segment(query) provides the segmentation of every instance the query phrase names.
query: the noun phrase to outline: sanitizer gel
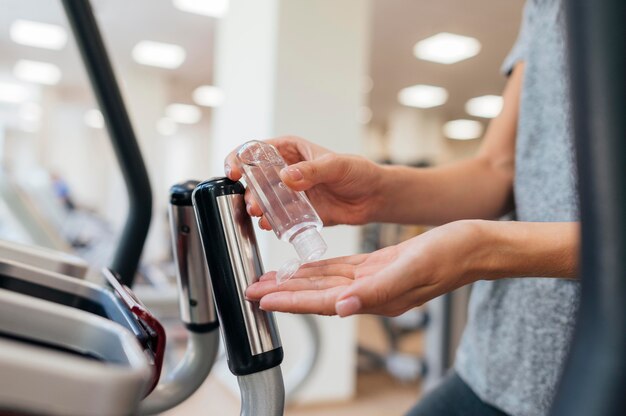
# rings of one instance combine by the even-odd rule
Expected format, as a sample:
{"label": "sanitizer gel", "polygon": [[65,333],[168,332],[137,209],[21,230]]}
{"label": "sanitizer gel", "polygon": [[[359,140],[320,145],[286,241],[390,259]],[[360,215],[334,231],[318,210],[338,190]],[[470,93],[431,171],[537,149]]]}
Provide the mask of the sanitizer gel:
{"label": "sanitizer gel", "polygon": [[292,244],[301,260],[290,260],[279,269],[277,279],[279,283],[287,280],[295,273],[301,264],[319,259],[325,252],[327,248],[326,244],[319,232],[323,224],[304,192],[296,192],[285,185],[280,178],[279,173],[287,165],[275,147],[267,143],[259,141],[251,141],[246,143],[239,149],[237,156],[248,186],[278,238]]}

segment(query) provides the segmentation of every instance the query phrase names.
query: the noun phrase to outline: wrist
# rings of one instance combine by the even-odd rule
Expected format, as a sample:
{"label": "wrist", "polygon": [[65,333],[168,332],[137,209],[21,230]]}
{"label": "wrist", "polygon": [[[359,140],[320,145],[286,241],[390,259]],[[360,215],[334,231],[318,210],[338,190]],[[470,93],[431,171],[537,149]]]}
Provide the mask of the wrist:
{"label": "wrist", "polygon": [[366,162],[372,165],[369,167],[371,174],[369,176],[372,180],[366,185],[369,191],[366,198],[365,207],[362,223],[364,224],[376,222],[382,222],[381,211],[387,209],[387,198],[385,194],[385,190],[388,186],[387,181],[387,166],[381,165],[369,160]]}
{"label": "wrist", "polygon": [[453,255],[461,264],[456,265],[460,267],[459,271],[462,276],[463,284],[469,284],[479,280],[491,280],[496,274],[502,260],[499,252],[500,248],[500,236],[497,229],[492,226],[497,221],[475,220],[458,220],[447,225],[456,225],[456,236],[467,243],[460,246],[461,250]]}
{"label": "wrist", "polygon": [[477,220],[473,220],[477,244],[472,256],[472,260],[470,269],[475,281],[478,280],[493,280],[506,275],[506,269],[510,264],[508,260],[514,250],[511,245],[511,241],[507,238],[506,227],[501,227],[504,223],[497,221]]}
{"label": "wrist", "polygon": [[397,193],[395,186],[397,183],[397,166],[383,165],[372,162],[374,171],[372,176],[373,180],[370,187],[371,192],[370,197],[371,202],[368,206],[368,210],[366,223],[373,222],[394,222],[388,215],[395,203],[394,197]]}

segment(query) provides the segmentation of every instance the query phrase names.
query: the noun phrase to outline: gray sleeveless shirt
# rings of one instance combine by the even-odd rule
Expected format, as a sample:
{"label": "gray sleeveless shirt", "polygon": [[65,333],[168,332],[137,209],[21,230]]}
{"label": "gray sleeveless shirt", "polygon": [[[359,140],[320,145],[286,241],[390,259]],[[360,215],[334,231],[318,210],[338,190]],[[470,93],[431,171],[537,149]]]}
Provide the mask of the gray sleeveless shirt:
{"label": "gray sleeveless shirt", "polygon": [[[579,296],[579,283],[573,280],[529,277],[478,282],[473,286],[469,309],[469,319],[456,357],[455,370],[482,400],[514,416],[535,416],[548,414],[572,333]],[[539,222],[579,221],[578,213],[573,140],[569,123],[570,113],[565,48],[564,17],[559,0],[527,0],[520,36],[503,66],[504,73],[509,73],[517,62],[524,61],[525,66],[517,136],[514,190],[517,220]]]}

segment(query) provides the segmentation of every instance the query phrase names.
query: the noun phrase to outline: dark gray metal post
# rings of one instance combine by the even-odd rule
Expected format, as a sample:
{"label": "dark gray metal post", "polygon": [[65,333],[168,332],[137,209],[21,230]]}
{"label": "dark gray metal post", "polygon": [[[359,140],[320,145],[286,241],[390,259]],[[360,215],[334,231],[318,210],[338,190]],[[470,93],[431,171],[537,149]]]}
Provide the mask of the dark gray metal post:
{"label": "dark gray metal post", "polygon": [[150,225],[152,210],[152,193],[146,168],[111,65],[89,1],[85,0],[62,0],[70,24],[87,71],[94,92],[105,120],[110,137],[127,187],[129,206],[128,216],[112,262],[111,268],[120,274],[123,284],[131,286],[139,262]]}
{"label": "dark gray metal post", "polygon": [[574,128],[576,139],[582,223],[582,299],[572,346],[551,414],[560,416],[623,415],[626,408],[626,3],[622,0],[566,0]]}

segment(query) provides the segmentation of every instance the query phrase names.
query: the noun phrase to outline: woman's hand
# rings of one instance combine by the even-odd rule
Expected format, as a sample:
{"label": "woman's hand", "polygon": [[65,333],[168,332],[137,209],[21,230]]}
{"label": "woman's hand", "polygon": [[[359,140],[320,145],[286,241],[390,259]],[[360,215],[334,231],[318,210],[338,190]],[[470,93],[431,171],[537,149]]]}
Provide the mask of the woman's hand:
{"label": "woman's hand", "polygon": [[369,253],[333,259],[304,265],[291,280],[278,286],[273,272],[262,276],[261,280],[248,288],[246,295],[250,300],[259,300],[262,309],[285,312],[348,316],[357,313],[370,313],[395,316],[438,296],[480,279],[493,279],[532,276],[539,276],[559,278],[577,278],[580,225],[574,222],[548,223],[464,220],[446,224],[400,244]]}
{"label": "woman's hand", "polygon": [[248,288],[246,295],[250,300],[259,301],[262,309],[274,311],[346,316],[358,313],[370,313],[391,316],[395,316],[438,296],[470,283],[480,277],[478,272],[485,256],[485,249],[481,246],[481,221],[459,221],[439,227],[400,244],[382,249],[369,254],[362,254],[322,261],[305,265],[287,282],[277,286],[274,272],[266,273],[259,281]]}
{"label": "woman's hand", "polygon": [[[274,145],[285,160],[288,166],[280,172],[281,178],[286,185],[297,191],[305,191],[325,225],[346,224],[362,224],[368,221],[377,204],[377,187],[381,179],[381,170],[378,165],[362,157],[338,154],[300,138],[294,137],[282,137],[266,141]],[[236,157],[237,148],[227,156],[225,163],[225,173],[231,180],[238,180],[243,176]],[[261,217],[259,224],[263,228],[269,230],[270,226],[250,192],[246,191],[245,197],[248,213],[253,216]]]}

